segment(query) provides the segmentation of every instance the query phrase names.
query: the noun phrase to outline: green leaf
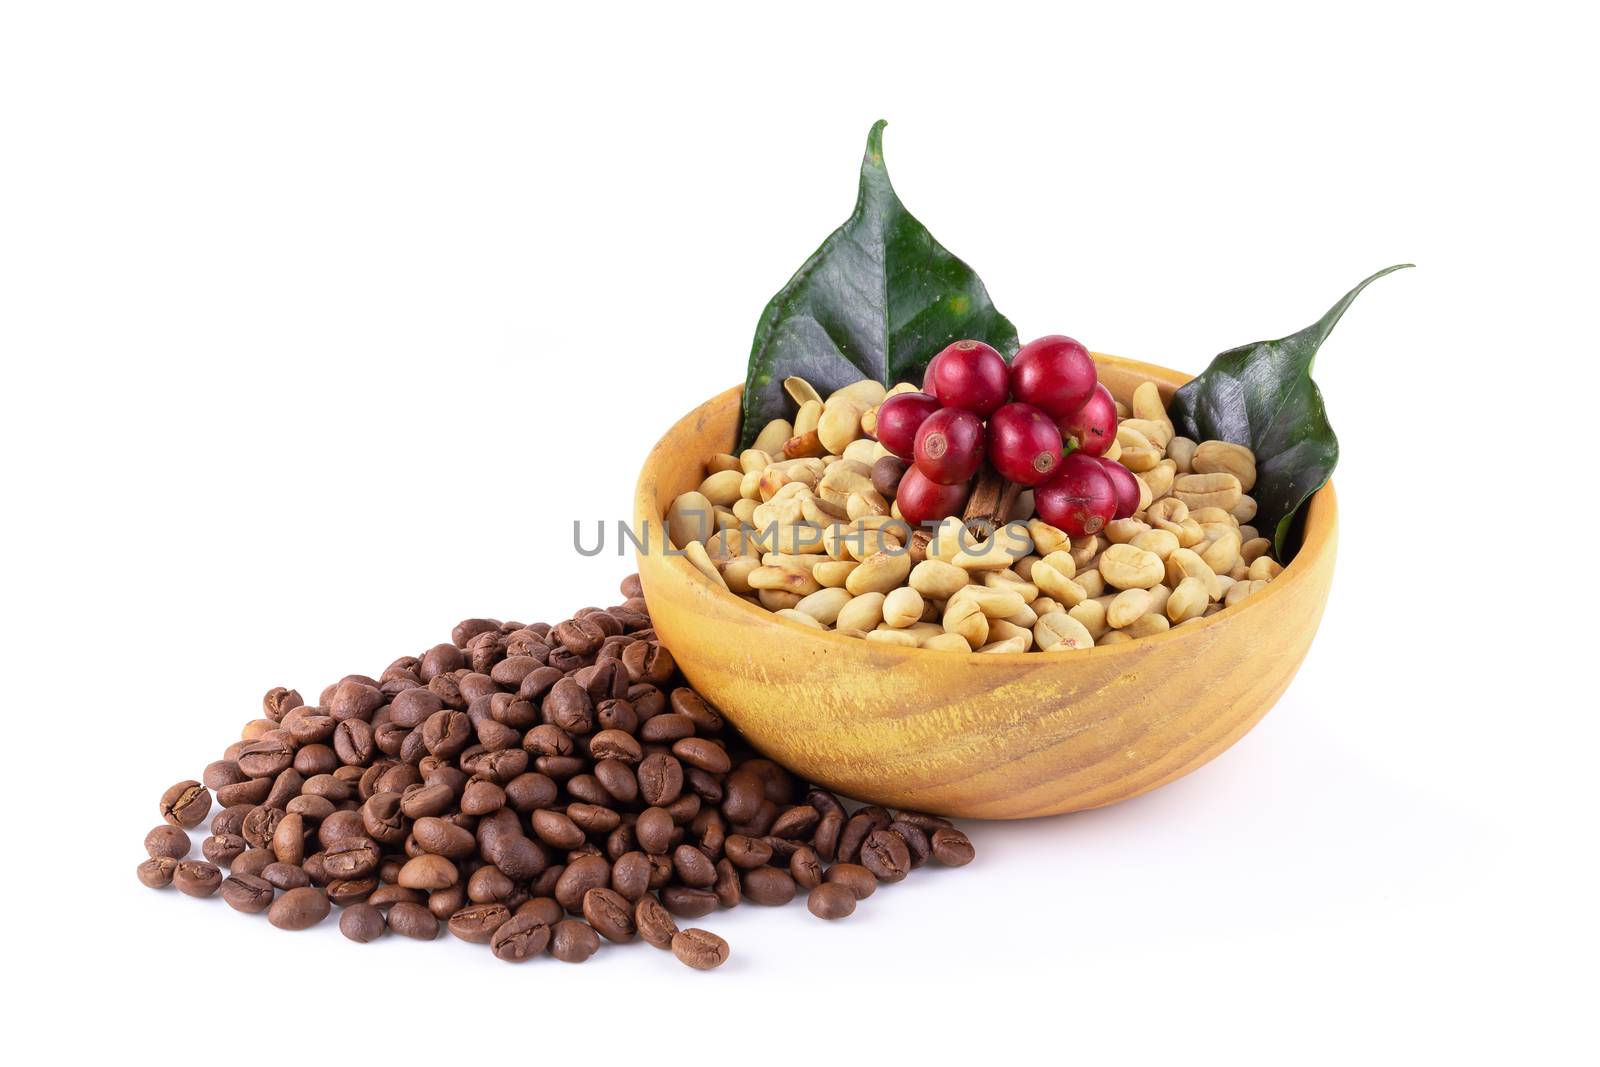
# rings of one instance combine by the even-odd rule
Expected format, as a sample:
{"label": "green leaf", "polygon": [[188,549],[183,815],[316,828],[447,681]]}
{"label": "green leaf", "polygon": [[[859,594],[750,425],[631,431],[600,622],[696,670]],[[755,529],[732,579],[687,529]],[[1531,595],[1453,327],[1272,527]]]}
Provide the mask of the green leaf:
{"label": "green leaf", "polygon": [[1383,269],[1357,285],[1312,326],[1285,338],[1246,345],[1219,354],[1202,374],[1176,392],[1168,411],[1178,434],[1197,441],[1222,440],[1251,447],[1256,457],[1257,479],[1253,494],[1259,506],[1255,526],[1271,533],[1278,558],[1286,563],[1298,545],[1297,515],[1308,499],[1328,481],[1338,460],[1338,441],[1329,423],[1321,393],[1310,375],[1318,350],[1358,294],[1375,279],[1413,264],[1402,264]]}
{"label": "green leaf", "polygon": [[744,394],[740,448],[748,447],[769,420],[788,417],[790,409],[782,384],[789,375],[803,377],[823,395],[867,377],[889,386],[902,381],[919,381],[925,365],[949,343],[967,338],[985,341],[1009,358],[1018,348],[1017,330],[995,309],[978,275],[936,241],[899,201],[889,179],[882,152],[883,120],[872,126],[861,168],[858,199],[849,220],[831,234],[766,306],[754,336]]}

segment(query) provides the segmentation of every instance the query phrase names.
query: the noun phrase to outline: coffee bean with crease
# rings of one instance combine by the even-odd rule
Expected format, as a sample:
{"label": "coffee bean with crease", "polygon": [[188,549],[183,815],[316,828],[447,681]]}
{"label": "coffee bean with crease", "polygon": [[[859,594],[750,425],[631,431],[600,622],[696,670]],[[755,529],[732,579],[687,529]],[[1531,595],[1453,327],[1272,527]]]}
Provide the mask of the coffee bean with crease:
{"label": "coffee bean with crease", "polygon": [[275,898],[275,888],[262,877],[245,874],[232,874],[221,883],[219,894],[230,907],[237,911],[254,914],[267,910]]}
{"label": "coffee bean with crease", "polygon": [[628,900],[613,890],[603,887],[589,889],[582,900],[582,914],[587,923],[606,939],[616,943],[624,943],[633,940],[636,932],[632,906]]}
{"label": "coffee bean with crease", "polygon": [[531,914],[515,916],[495,929],[490,938],[489,944],[495,957],[507,962],[522,962],[540,955],[550,943],[551,928],[541,917]]}
{"label": "coffee bean with crease", "polygon": [[870,871],[880,883],[891,883],[903,880],[911,868],[910,852],[903,838],[888,828],[871,831],[860,848],[860,863]]}
{"label": "coffee bean with crease", "polygon": [[453,913],[447,923],[447,928],[452,935],[464,941],[477,944],[489,944],[496,930],[512,918],[512,912],[501,903],[470,904]]}
{"label": "coffee bean with crease", "polygon": [[160,814],[166,824],[184,829],[191,829],[200,825],[209,814],[212,798],[208,790],[198,781],[186,780],[173,785],[163,793],[159,805]]}

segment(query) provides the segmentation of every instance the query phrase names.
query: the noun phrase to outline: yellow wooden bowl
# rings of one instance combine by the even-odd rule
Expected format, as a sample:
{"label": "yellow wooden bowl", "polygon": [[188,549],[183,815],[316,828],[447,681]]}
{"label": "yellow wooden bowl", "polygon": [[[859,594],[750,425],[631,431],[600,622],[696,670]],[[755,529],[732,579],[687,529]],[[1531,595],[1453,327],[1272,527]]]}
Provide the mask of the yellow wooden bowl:
{"label": "yellow wooden bowl", "polygon": [[[1336,551],[1336,501],[1331,484],[1311,500],[1302,549],[1281,575],[1249,600],[1201,622],[1130,642],[1063,654],[966,654],[884,645],[809,629],[735,597],[700,574],[684,557],[661,553],[663,511],[677,495],[699,486],[708,456],[733,450],[740,412],[739,388],[713,398],[673,426],[646,460],[637,487],[634,530],[651,532],[637,563],[656,630],[690,682],[762,751],[807,778],[859,800],[953,816],[992,819],[1040,816],[1108,805],[1162,786],[1206,763],[1244,735],[1273,705],[1297,671],[1317,630],[1332,577]],[[1167,398],[1188,376],[1165,368],[1097,354],[1102,382],[1124,403],[1141,381],[1154,380]]]}

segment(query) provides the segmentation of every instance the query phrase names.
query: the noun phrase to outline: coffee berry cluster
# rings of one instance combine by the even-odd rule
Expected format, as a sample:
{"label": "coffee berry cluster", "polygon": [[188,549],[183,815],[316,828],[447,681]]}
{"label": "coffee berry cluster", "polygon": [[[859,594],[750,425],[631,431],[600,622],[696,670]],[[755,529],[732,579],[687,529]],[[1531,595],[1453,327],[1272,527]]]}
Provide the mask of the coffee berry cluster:
{"label": "coffee berry cluster", "polygon": [[[547,956],[582,963],[607,942],[645,941],[699,970],[725,962],[729,945],[713,932],[677,924],[746,902],[779,907],[803,893],[813,915],[843,919],[866,897],[930,861],[956,867],[972,860],[973,848],[963,833],[941,818],[868,806],[851,811],[829,791],[805,784],[754,751],[678,673],[670,653],[656,640],[636,576],[622,582],[623,603],[607,609],[587,608],[555,626],[470,618],[454,627],[451,641],[394,661],[377,677],[349,675],[323,690],[314,706],[284,687],[266,693],[263,712],[199,779],[177,782],[159,800],[163,823],[148,834],[141,883],[223,901],[289,931],[316,927],[338,906],[340,931],[357,943],[392,934],[432,941],[443,929],[512,963]],[[209,820],[199,859],[191,859],[191,833]]]}

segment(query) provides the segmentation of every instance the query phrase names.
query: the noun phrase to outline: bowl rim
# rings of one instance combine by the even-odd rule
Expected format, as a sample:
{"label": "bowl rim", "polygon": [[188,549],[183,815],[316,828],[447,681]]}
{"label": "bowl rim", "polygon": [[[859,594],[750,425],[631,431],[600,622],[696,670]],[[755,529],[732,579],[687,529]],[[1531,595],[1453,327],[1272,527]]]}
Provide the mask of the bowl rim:
{"label": "bowl rim", "polygon": [[[1264,590],[1231,609],[1147,637],[1058,654],[1062,662],[1072,662],[1082,656],[1099,656],[1103,659],[1144,652],[1164,642],[1188,639],[1268,603],[1310,572],[1313,562],[1330,549],[1337,527],[1337,499],[1331,478],[1309,499],[1302,543],[1294,558]],[[715,584],[684,556],[663,554],[664,563],[676,576],[719,596],[726,605],[748,614],[753,623],[783,627],[790,633],[860,651],[862,644],[870,644],[872,651],[908,662],[930,655],[965,658],[977,664],[986,662],[1009,666],[1047,663],[1051,654],[1032,651],[1005,653],[961,652],[870,642],[828,630],[817,630],[782,617]],[[654,471],[680,425],[703,418],[730,394],[743,395],[742,384],[713,396],[673,422],[646,456],[635,488],[635,521],[650,520],[665,529],[664,513],[656,509]],[[1194,376],[1158,365],[1093,351],[1095,362],[1113,366],[1157,380],[1180,378],[1186,382]]]}

